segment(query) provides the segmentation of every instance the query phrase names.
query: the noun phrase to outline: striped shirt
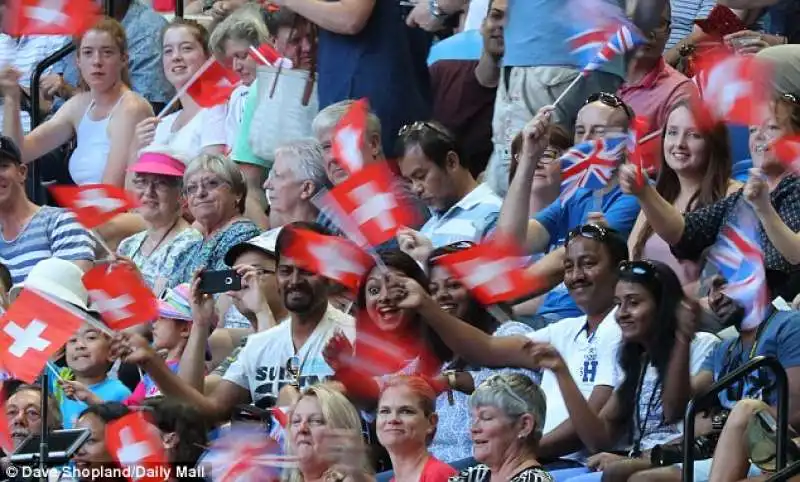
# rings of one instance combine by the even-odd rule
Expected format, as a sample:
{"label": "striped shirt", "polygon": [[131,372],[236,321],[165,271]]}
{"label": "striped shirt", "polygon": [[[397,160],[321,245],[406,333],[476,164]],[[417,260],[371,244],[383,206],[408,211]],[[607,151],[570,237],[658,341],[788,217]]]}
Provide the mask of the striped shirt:
{"label": "striped shirt", "polygon": [[420,232],[431,240],[433,247],[437,248],[461,241],[479,242],[495,228],[502,204],[502,199],[495,194],[487,184],[480,184],[457,203],[442,213],[435,213],[422,227]]}
{"label": "striped shirt", "polygon": [[94,241],[82,225],[80,225],[72,214],[64,209],[48,206],[42,206],[14,240],[6,240],[4,236],[0,236],[0,261],[9,269],[14,285],[24,281],[31,269],[40,261],[53,257],[71,261],[84,260],[94,260]]}
{"label": "striped shirt", "polygon": [[670,0],[671,14],[671,27],[670,36],[666,45],[665,51],[669,50],[693,31],[695,20],[707,18],[717,1],[713,0]]}

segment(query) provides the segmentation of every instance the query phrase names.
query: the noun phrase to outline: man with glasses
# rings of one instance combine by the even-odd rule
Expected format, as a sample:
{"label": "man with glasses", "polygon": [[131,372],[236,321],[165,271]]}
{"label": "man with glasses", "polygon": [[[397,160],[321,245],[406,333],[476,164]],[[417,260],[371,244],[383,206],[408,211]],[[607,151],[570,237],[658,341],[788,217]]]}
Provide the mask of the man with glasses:
{"label": "man with glasses", "polygon": [[[594,190],[580,188],[567,201],[559,198],[539,213],[530,213],[529,203],[536,166],[545,149],[551,123],[552,109],[545,106],[526,127],[523,133],[523,143],[516,172],[504,202],[498,222],[498,231],[513,236],[528,254],[547,253],[528,269],[542,281],[543,287],[539,294],[547,294],[532,320],[526,320],[535,330],[561,318],[579,316],[581,312],[569,295],[563,283],[565,252],[563,245],[568,233],[575,227],[588,222],[601,220],[626,238],[630,232],[640,209],[636,197],[622,193],[614,178],[606,188]],[[613,135],[622,135],[627,129],[632,114],[627,106],[612,94],[601,94],[586,104],[579,114],[575,138],[576,142]]]}
{"label": "man with glasses", "polygon": [[[578,316],[564,320],[523,336],[492,336],[426,302],[418,312],[453,351],[471,363],[492,367],[517,367],[538,370],[529,351],[531,340],[554,345],[562,353],[572,375],[591,408],[597,412],[604,406],[621,379],[621,372],[617,363],[621,334],[613,314],[618,264],[628,258],[627,242],[616,232],[597,225],[583,225],[572,231],[566,240],[564,268],[567,290],[583,312]],[[580,467],[585,458],[580,440],[570,422],[563,397],[553,374],[548,371],[543,374],[541,386],[547,396],[548,404],[544,434],[538,454],[542,460],[551,462],[547,469]]]}
{"label": "man with glasses", "polygon": [[[435,122],[417,122],[401,129],[399,143],[403,152],[399,165],[402,175],[412,185],[412,192],[424,202],[432,212],[432,217],[421,227],[421,234],[430,240],[434,249],[460,240],[480,241],[494,229],[502,201],[488,186],[477,182],[464,162],[461,142],[443,126]],[[418,260],[423,263],[427,261],[426,257]]]}
{"label": "man with glasses", "polygon": [[[738,333],[737,337],[725,340],[710,353],[701,370],[692,380],[693,393],[700,393],[757,356],[771,356],[779,361],[787,373],[789,393],[789,424],[796,429],[800,427],[800,314],[796,311],[780,311],[772,305],[759,325],[752,327],[743,328],[744,308],[725,294],[726,281],[720,275],[711,279],[711,290],[708,297],[709,307],[725,326],[735,327]],[[763,369],[752,373],[743,380],[720,393],[719,402],[723,409],[731,410],[737,402],[743,399],[757,399],[773,407],[777,407],[777,394],[774,377],[768,370]],[[682,475],[679,465],[665,468],[642,471],[627,480],[634,482],[642,482],[655,480],[680,482]],[[694,481],[709,481],[713,459],[695,461]]]}
{"label": "man with glasses", "polygon": [[[4,408],[8,426],[3,428],[10,435],[14,451],[22,446],[23,441],[31,434],[41,434],[42,417],[41,411],[42,403],[42,391],[40,386],[21,384],[13,390],[5,403]],[[51,395],[48,399],[48,429],[57,430],[62,428],[62,418],[56,398]],[[17,476],[11,476],[6,469],[10,463],[6,457],[0,460],[0,481],[15,480],[25,480],[18,471]]]}

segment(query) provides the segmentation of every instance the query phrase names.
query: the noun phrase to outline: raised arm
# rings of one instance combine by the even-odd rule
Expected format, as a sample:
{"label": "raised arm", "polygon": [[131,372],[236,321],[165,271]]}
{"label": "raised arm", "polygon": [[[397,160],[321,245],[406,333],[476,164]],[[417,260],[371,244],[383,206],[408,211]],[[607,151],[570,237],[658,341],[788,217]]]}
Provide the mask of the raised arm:
{"label": "raised arm", "polygon": [[624,164],[620,169],[619,179],[622,191],[637,197],[643,213],[655,232],[669,245],[677,244],[681,240],[685,227],[684,219],[680,211],[664,199],[648,181],[645,173],[643,185],[637,182],[637,167],[632,164]]}
{"label": "raised arm", "polygon": [[284,6],[304,17],[321,28],[334,33],[346,35],[355,35],[361,32],[366,25],[374,9],[376,0],[340,0],[336,1],[316,0],[278,0],[273,2]]}
{"label": "raised arm", "polygon": [[523,336],[494,337],[455,317],[442,310],[430,296],[414,281],[408,278],[396,276],[396,281],[405,295],[403,299],[398,301],[398,307],[416,310],[421,316],[437,333],[449,348],[470,362],[489,367],[510,367],[531,368],[531,361],[524,348],[530,343],[529,339]]}
{"label": "raised arm", "polygon": [[119,111],[111,119],[108,126],[108,134],[110,141],[110,148],[106,165],[103,175],[103,183],[124,187],[127,166],[130,160],[129,155],[137,124],[143,120],[154,115],[149,103],[137,95],[128,95],[123,101]]}
{"label": "raised arm", "polygon": [[793,231],[786,225],[772,205],[769,195],[769,189],[762,176],[761,170],[755,168],[750,170],[749,177],[744,188],[744,196],[747,201],[754,209],[769,240],[782,256],[792,265],[800,264],[800,234]]}

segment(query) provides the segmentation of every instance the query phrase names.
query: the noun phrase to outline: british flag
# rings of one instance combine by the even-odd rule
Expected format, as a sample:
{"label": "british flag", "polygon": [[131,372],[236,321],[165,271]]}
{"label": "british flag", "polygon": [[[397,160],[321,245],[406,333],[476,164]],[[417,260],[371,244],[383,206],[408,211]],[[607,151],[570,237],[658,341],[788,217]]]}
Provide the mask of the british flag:
{"label": "british flag", "polygon": [[759,221],[753,209],[741,199],[730,223],[721,231],[718,239],[709,251],[708,260],[727,281],[725,289],[726,295],[744,307],[745,313],[741,328],[747,330],[757,327],[764,319],[769,306],[769,300],[766,288],[766,277],[762,249],[759,240]]}
{"label": "british flag", "polygon": [[617,137],[612,137],[594,140],[574,146],[560,158],[562,172],[561,197],[563,203],[572,197],[579,188],[598,189],[607,186],[618,166],[621,158],[628,145],[628,136],[624,135]]}
{"label": "british flag", "polygon": [[608,37],[606,42],[586,64],[582,71],[582,75],[588,75],[589,72],[599,69],[602,65],[612,60],[618,55],[624,55],[643,43],[645,39],[634,27],[625,24],[618,26],[617,30]]}
{"label": "british flag", "polygon": [[572,55],[576,56],[580,65],[588,65],[595,57],[598,52],[603,48],[616,29],[605,26],[601,27],[597,26],[585,29],[568,38],[567,43],[571,51]]}

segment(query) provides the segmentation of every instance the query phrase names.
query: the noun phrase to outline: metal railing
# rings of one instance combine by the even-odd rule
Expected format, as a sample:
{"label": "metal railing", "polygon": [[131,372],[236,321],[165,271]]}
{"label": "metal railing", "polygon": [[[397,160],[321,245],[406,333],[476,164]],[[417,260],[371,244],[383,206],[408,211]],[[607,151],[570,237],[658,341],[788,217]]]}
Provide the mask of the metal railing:
{"label": "metal railing", "polygon": [[788,384],[785,370],[776,358],[759,356],[730,373],[711,387],[704,393],[693,398],[687,405],[684,422],[684,430],[683,449],[684,453],[683,468],[683,481],[694,481],[694,453],[693,449],[694,441],[695,419],[697,412],[708,408],[715,403],[718,395],[735,383],[742,380],[750,373],[764,367],[771,369],[776,378],[777,402],[777,443],[776,466],[779,471],[785,467],[787,454],[788,412]]}
{"label": "metal railing", "polygon": [[776,473],[772,477],[768,478],[766,482],[783,482],[787,481],[791,477],[800,474],[800,461],[795,463]]}

